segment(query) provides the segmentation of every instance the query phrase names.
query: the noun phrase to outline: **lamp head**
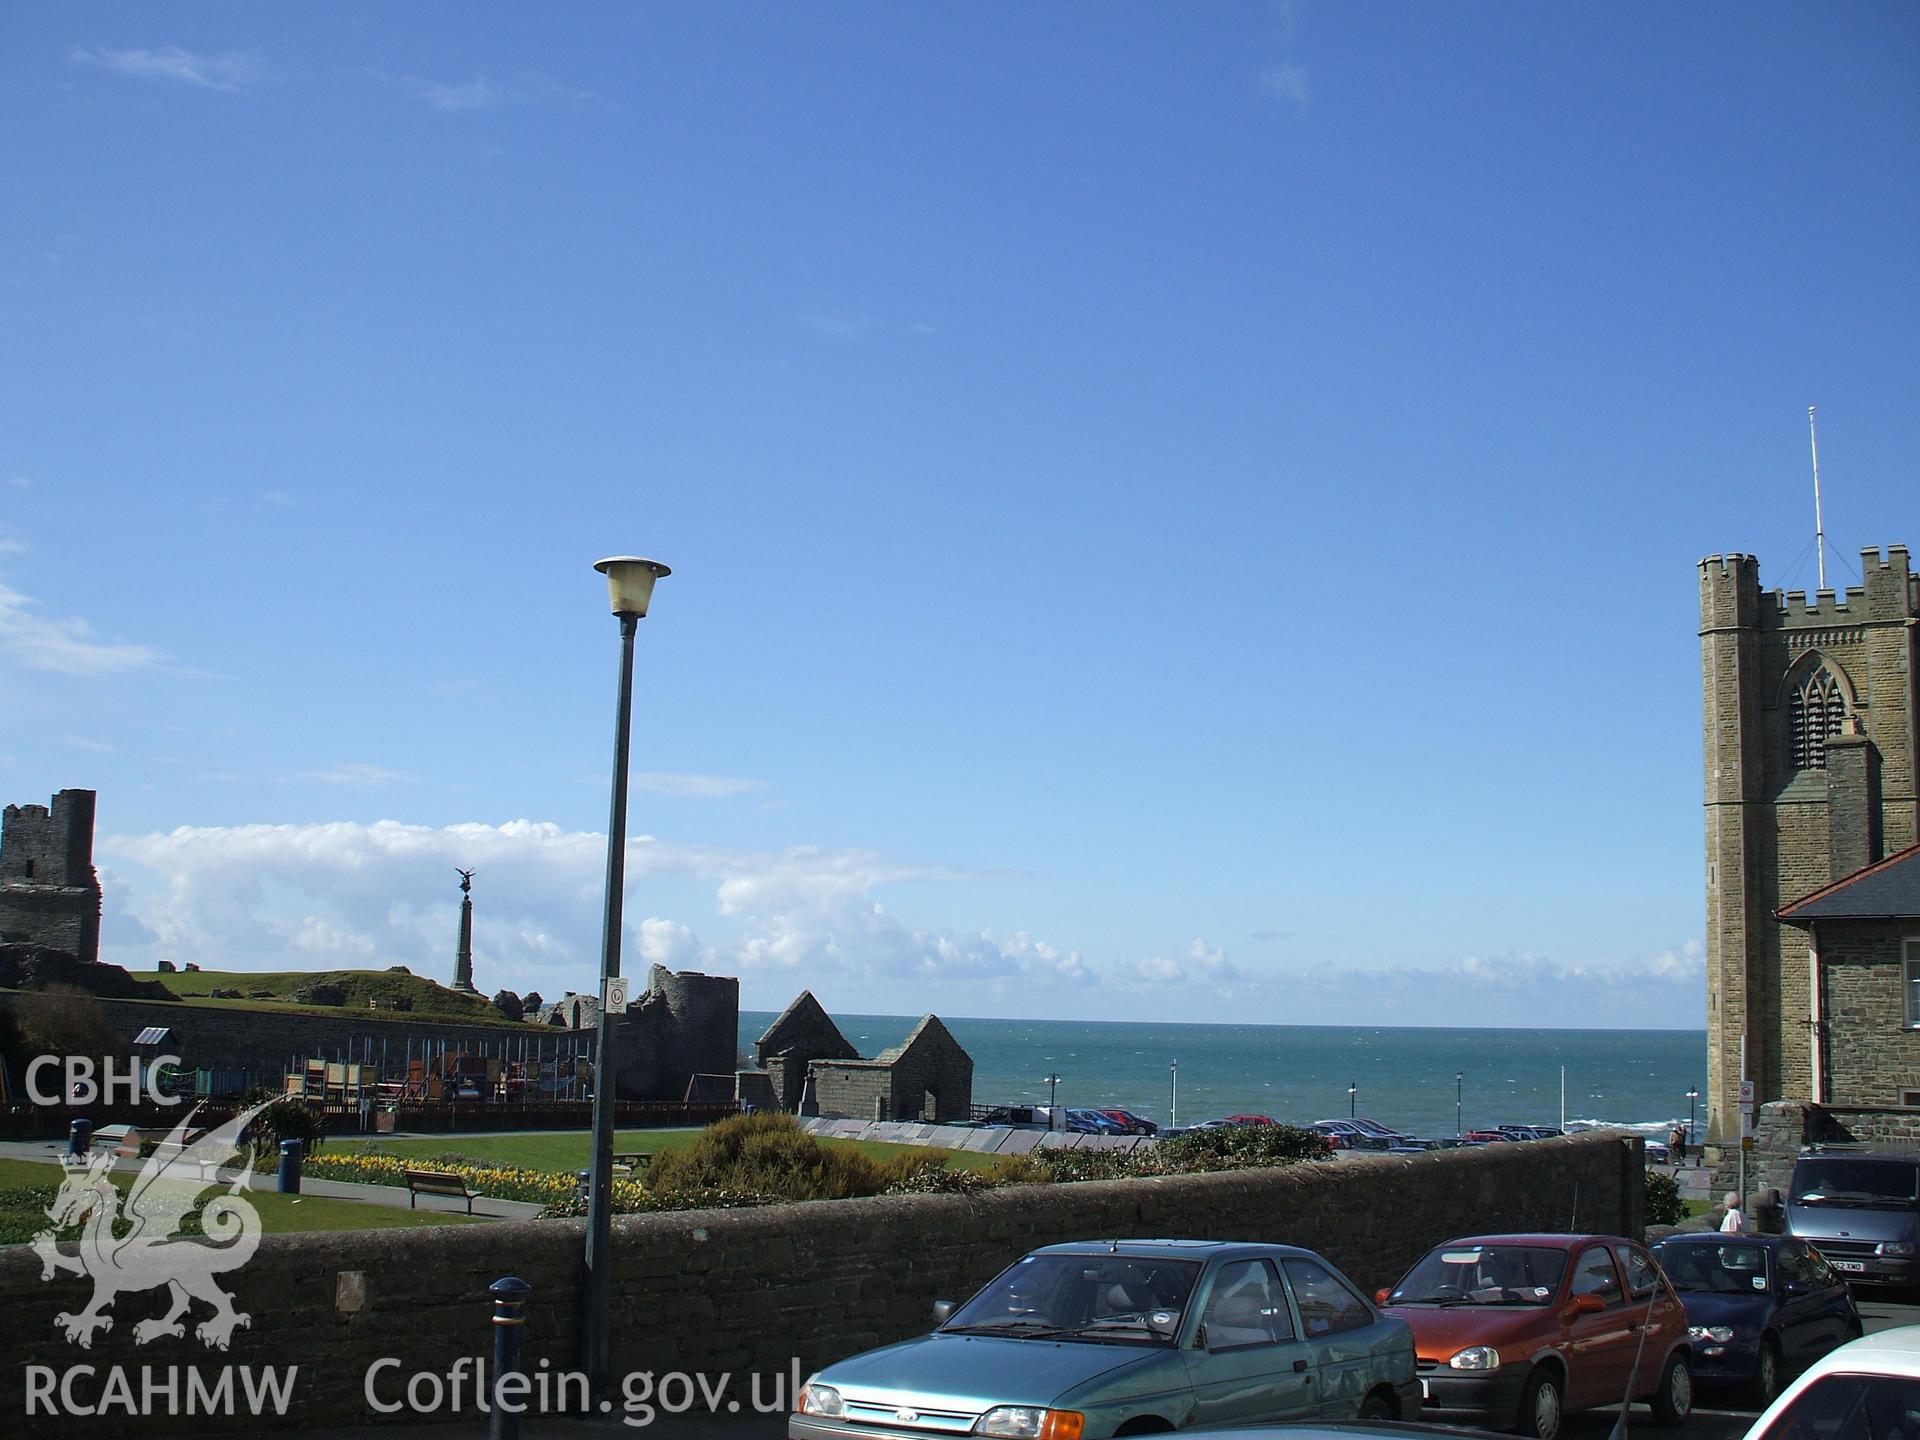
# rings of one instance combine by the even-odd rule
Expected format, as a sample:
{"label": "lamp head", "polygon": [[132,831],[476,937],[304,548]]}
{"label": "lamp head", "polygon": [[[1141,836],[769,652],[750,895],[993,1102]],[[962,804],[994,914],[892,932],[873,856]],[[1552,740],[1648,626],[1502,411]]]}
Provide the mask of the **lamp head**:
{"label": "lamp head", "polygon": [[669,567],[653,560],[630,556],[616,556],[597,561],[594,568],[607,576],[611,594],[612,614],[642,617],[646,615],[656,580],[671,573]]}

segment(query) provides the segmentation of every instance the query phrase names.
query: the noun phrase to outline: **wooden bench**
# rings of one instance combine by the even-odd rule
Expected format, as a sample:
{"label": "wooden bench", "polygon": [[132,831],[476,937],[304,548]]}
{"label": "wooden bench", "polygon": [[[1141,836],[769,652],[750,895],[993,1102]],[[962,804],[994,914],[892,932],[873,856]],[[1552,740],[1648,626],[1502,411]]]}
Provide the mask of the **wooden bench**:
{"label": "wooden bench", "polygon": [[464,1199],[467,1213],[472,1215],[472,1203],[476,1196],[468,1187],[464,1177],[456,1173],[426,1170],[406,1170],[405,1180],[409,1195],[409,1207],[414,1209],[419,1195],[424,1194]]}
{"label": "wooden bench", "polygon": [[649,1167],[653,1157],[651,1152],[615,1152],[611,1158],[615,1169],[625,1168],[631,1174]]}

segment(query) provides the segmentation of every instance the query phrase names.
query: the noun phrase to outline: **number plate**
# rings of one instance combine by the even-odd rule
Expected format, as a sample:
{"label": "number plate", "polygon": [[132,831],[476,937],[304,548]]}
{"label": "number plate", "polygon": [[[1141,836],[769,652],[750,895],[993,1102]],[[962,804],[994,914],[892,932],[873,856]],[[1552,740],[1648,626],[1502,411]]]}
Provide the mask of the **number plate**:
{"label": "number plate", "polygon": [[1859,1261],[1837,1260],[1829,1260],[1830,1265],[1837,1271],[1845,1273],[1863,1274],[1865,1270],[1865,1264]]}

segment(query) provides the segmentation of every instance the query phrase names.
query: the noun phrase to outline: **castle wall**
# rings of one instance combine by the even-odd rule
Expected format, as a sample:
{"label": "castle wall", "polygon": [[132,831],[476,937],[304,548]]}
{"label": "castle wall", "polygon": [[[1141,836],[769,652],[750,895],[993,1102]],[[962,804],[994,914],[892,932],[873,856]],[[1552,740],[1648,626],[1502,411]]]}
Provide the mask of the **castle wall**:
{"label": "castle wall", "polygon": [[[555,1039],[572,1033],[521,1026],[486,1026],[381,1017],[392,1012],[350,1011],[317,1006],[311,1011],[268,1011],[229,1006],[202,1006],[173,1002],[98,998],[94,1002],[103,1021],[130,1054],[134,1037],[147,1026],[167,1026],[171,1033],[158,1052],[179,1055],[186,1069],[242,1068],[277,1081],[293,1057],[380,1062],[384,1048],[387,1065],[397,1070],[406,1058],[410,1041],[416,1058],[427,1044],[499,1053],[503,1043],[546,1041],[546,1055],[553,1056]],[[12,1008],[18,998],[13,992],[0,992],[0,1009]]]}

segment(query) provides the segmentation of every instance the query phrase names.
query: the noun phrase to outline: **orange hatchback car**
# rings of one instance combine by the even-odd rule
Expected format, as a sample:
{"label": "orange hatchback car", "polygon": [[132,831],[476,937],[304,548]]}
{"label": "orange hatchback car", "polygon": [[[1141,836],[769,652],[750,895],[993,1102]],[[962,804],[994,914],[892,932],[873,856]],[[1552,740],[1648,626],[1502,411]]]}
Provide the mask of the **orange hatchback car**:
{"label": "orange hatchback car", "polygon": [[1509,1428],[1539,1440],[1556,1440],[1567,1412],[1644,1399],[1661,1425],[1680,1425],[1692,1407],[1691,1361],[1685,1308],[1644,1246],[1623,1237],[1592,1235],[1537,1234],[1472,1237],[1448,1242],[1427,1253],[1395,1287],[1378,1292],[1378,1303],[1413,1328],[1424,1414],[1466,1415],[1489,1428]]}

